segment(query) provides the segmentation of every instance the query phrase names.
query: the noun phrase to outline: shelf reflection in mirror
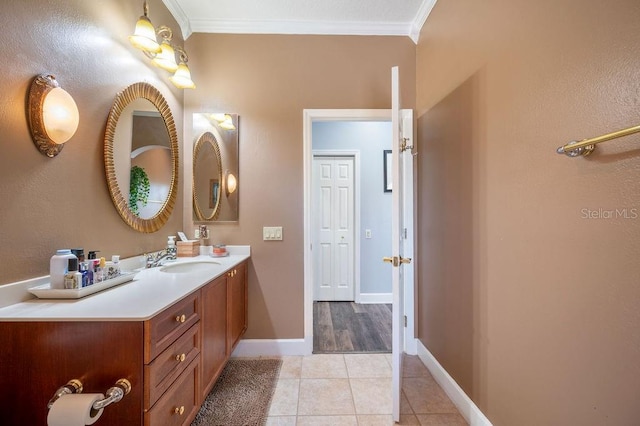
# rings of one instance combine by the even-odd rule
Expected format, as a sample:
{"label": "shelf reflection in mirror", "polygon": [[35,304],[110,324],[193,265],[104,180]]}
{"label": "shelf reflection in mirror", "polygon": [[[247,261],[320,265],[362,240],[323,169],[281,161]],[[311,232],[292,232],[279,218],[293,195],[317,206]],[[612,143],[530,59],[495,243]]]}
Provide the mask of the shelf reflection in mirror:
{"label": "shelf reflection in mirror", "polygon": [[[236,222],[239,218],[239,158],[238,115],[226,113],[193,113],[193,134],[197,136],[194,145],[194,169],[193,192],[194,208],[193,221],[198,222]],[[217,147],[220,160],[219,169],[213,158],[214,146]],[[203,136],[208,134],[205,139],[206,143],[198,149],[199,143]],[[230,187],[229,183],[234,184],[235,188]],[[215,141],[215,145],[209,141]],[[204,148],[205,144],[210,147]]]}

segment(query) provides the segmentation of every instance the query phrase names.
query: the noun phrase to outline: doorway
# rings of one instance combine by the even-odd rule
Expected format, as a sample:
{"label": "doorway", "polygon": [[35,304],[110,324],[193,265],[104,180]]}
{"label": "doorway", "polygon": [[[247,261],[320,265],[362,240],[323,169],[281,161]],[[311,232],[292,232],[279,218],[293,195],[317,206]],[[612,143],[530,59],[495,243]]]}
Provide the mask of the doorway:
{"label": "doorway", "polygon": [[[314,310],[319,313],[314,301],[314,287],[315,271],[313,267],[313,232],[309,232],[313,221],[313,189],[312,180],[314,151],[317,145],[313,134],[314,123],[323,124],[345,122],[385,122],[390,126],[391,110],[304,110],[304,129],[305,193],[305,298],[304,309],[305,339],[304,343],[310,354],[314,349],[313,338],[315,334],[314,329]],[[363,302],[368,305],[354,305],[349,308],[361,316],[363,313],[360,307],[371,307],[379,311],[373,314],[366,314],[376,316],[386,309],[387,313],[391,310],[392,295],[390,285],[390,275],[388,266],[382,263],[382,258],[388,254],[390,243],[390,234],[378,251],[366,253],[366,248],[356,248],[356,257],[362,250],[362,274],[368,273],[375,278],[386,277],[387,288],[370,288],[371,280],[364,276],[360,278],[359,258],[356,262],[356,285],[355,302]],[[380,221],[379,211],[373,211],[374,220],[368,223],[363,220],[362,226],[355,225],[355,245],[361,242],[363,246],[381,238],[384,233],[390,233],[390,217]],[[390,193],[385,193],[382,179],[383,159],[383,147],[375,156],[375,161],[380,163],[377,177],[361,176],[362,185],[372,184],[380,197],[386,196],[389,198],[383,208],[390,211]],[[363,201],[363,214],[370,205],[369,201]],[[361,154],[361,163],[372,162]],[[332,150],[344,150],[344,147],[333,145]],[[413,287],[410,291],[404,293],[413,298]],[[413,336],[413,328],[407,328],[407,333]],[[345,312],[344,307],[337,307],[336,311]],[[367,239],[367,235],[373,234],[373,240]],[[409,318],[408,325],[411,326],[413,318]],[[326,307],[322,307],[320,311],[326,313]],[[388,141],[390,146],[391,136],[389,132]],[[380,304],[379,306],[368,304]]]}

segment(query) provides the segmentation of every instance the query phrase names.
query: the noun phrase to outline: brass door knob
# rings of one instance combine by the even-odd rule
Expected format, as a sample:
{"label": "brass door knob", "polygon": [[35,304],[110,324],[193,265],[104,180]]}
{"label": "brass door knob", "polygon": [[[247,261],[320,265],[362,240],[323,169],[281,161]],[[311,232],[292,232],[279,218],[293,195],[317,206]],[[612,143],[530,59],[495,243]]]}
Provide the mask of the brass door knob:
{"label": "brass door knob", "polygon": [[175,407],[174,409],[174,413],[179,415],[183,415],[185,410],[185,407],[183,406],[179,406],[181,407]]}
{"label": "brass door knob", "polygon": [[400,263],[403,264],[410,264],[412,260],[411,258],[406,258],[400,257]]}
{"label": "brass door knob", "polygon": [[186,321],[186,316],[187,315],[183,314],[175,317],[176,322],[183,323]]}
{"label": "brass door knob", "polygon": [[176,355],[175,359],[180,362],[184,362],[186,358],[186,356],[183,352],[183,354]]}
{"label": "brass door knob", "polygon": [[395,267],[397,267],[399,264],[398,257],[394,256],[395,257],[383,257],[383,262],[390,263]]}

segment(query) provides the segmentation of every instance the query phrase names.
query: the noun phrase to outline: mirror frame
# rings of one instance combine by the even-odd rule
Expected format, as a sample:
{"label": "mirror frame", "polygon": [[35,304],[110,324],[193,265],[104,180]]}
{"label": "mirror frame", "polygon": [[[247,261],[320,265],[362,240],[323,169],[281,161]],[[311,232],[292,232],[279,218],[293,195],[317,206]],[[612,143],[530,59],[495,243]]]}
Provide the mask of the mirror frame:
{"label": "mirror frame", "polygon": [[[109,114],[105,132],[104,147],[105,169],[109,192],[115,207],[123,220],[136,231],[147,233],[156,232],[166,224],[171,215],[177,196],[179,165],[179,150],[177,133],[173,116],[167,102],[161,93],[151,83],[139,82],[131,85],[121,92],[117,94]],[[126,107],[132,102],[139,98],[143,98],[151,102],[157,109],[162,117],[169,136],[171,154],[172,176],[168,196],[157,214],[150,219],[143,219],[132,213],[124,196],[117,182],[114,161],[114,137],[119,118]]]}
{"label": "mirror frame", "polygon": [[[194,146],[193,161],[192,186],[193,198],[193,208],[197,221],[214,221],[220,213],[220,209],[222,194],[223,179],[221,154],[218,142],[215,137],[211,132],[204,132],[196,141]],[[197,157],[200,151],[208,142],[213,148],[217,160],[219,183],[219,193],[216,204],[213,209],[211,216],[204,215],[198,204],[198,197],[195,189]]]}

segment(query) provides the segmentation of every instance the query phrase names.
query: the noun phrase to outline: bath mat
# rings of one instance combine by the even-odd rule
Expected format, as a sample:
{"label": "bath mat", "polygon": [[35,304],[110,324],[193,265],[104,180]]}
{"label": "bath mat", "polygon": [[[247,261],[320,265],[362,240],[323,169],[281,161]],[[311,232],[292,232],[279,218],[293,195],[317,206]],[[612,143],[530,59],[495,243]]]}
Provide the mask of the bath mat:
{"label": "bath mat", "polygon": [[246,425],[265,425],[270,404],[277,382],[282,363],[282,359],[268,358],[234,358],[229,360],[212,390],[203,403],[191,426]]}

